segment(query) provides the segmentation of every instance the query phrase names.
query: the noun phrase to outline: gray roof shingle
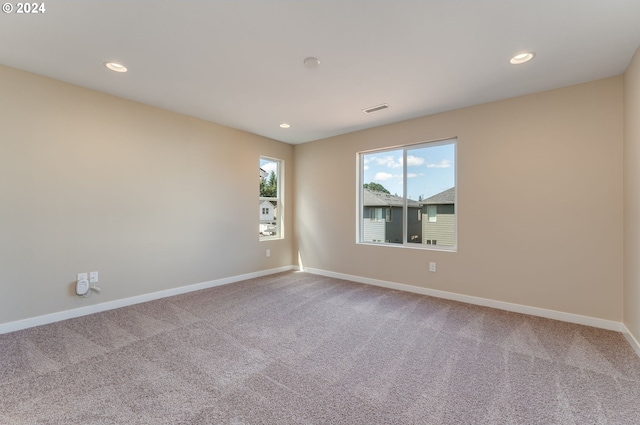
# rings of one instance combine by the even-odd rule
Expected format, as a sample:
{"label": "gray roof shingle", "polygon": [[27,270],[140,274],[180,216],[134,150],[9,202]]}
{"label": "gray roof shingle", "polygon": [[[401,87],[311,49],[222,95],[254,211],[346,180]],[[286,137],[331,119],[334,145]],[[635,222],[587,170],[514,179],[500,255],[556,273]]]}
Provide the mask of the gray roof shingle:
{"label": "gray roof shingle", "polygon": [[455,204],[455,195],[456,197],[455,187],[451,188],[446,190],[423,200],[421,202],[422,205],[435,204]]}
{"label": "gray roof shingle", "polygon": [[[381,206],[397,206],[399,207],[404,205],[404,198],[397,196],[389,194],[383,192],[373,191],[369,189],[363,189],[364,201],[364,206],[374,206],[372,207]],[[420,204],[416,201],[411,199],[407,199],[407,205],[410,207],[414,207],[419,208]]]}

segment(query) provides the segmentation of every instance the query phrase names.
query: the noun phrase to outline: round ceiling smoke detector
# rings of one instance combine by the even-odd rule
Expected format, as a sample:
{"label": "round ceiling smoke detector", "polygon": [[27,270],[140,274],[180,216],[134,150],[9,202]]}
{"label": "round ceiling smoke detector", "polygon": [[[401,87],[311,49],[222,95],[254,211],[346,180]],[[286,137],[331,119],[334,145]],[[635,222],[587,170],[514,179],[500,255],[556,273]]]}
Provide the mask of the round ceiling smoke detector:
{"label": "round ceiling smoke detector", "polygon": [[318,67],[320,63],[320,61],[318,58],[312,57],[308,57],[304,59],[304,66],[310,69],[314,69]]}

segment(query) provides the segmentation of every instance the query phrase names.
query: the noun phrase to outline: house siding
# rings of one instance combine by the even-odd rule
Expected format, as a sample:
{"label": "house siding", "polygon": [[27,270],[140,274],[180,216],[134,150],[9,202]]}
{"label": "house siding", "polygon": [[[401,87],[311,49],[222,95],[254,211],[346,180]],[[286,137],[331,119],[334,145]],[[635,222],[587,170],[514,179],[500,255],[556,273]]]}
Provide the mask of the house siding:
{"label": "house siding", "polygon": [[438,205],[437,218],[437,222],[429,222],[426,218],[426,212],[423,221],[423,243],[426,243],[431,240],[436,240],[436,245],[447,246],[455,246],[455,215],[453,205]]}
{"label": "house siding", "polygon": [[385,242],[385,221],[366,219],[363,222],[363,241],[368,242]]}
{"label": "house siding", "polygon": [[386,237],[385,242],[403,244],[403,211],[402,207],[391,207],[391,221],[386,223]]}
{"label": "house siding", "polygon": [[[409,215],[407,231],[408,233],[407,237],[407,241],[411,243],[422,243],[423,238],[422,235],[422,221],[418,221],[418,212],[421,208],[415,208],[409,207]],[[411,240],[411,235],[417,235],[419,239]]]}
{"label": "house siding", "polygon": [[[259,212],[260,220],[261,222],[266,221],[273,221],[275,218],[275,208],[273,204],[269,201],[261,201],[259,207]],[[269,209],[267,214],[263,214],[263,208]]]}
{"label": "house siding", "polygon": [[[363,235],[362,240],[365,242],[382,242],[403,244],[403,221],[404,219],[402,207],[370,207],[366,206],[363,210]],[[416,234],[421,235],[421,223],[417,220],[418,212],[418,208],[413,208],[409,207],[409,217],[407,230],[410,235]],[[371,209],[382,208],[382,220],[370,220]],[[386,211],[391,210],[391,221],[386,221]],[[421,239],[412,242],[416,243],[421,243]]]}

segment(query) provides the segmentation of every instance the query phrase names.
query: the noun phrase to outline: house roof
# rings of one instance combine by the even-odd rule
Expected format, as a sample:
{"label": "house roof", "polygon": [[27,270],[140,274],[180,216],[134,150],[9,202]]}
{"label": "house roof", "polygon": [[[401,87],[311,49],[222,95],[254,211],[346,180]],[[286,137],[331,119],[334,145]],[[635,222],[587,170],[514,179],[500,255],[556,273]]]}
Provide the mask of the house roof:
{"label": "house roof", "polygon": [[423,200],[421,202],[422,205],[435,204],[454,204],[456,195],[455,191],[455,187],[446,190]]}
{"label": "house roof", "polygon": [[[386,193],[383,192],[373,191],[369,189],[363,189],[364,199],[364,206],[404,206],[404,198]],[[420,205],[417,201],[411,199],[407,199],[407,203],[409,207],[415,207],[419,209]]]}

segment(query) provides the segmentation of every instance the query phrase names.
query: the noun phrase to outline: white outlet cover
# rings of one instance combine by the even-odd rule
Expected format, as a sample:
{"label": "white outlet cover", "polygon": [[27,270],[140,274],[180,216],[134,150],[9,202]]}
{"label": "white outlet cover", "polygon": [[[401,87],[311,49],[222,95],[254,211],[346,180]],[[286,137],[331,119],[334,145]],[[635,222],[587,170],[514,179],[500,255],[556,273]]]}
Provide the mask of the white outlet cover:
{"label": "white outlet cover", "polygon": [[90,283],[98,283],[98,272],[96,271],[94,272],[90,272],[89,275],[89,279]]}

